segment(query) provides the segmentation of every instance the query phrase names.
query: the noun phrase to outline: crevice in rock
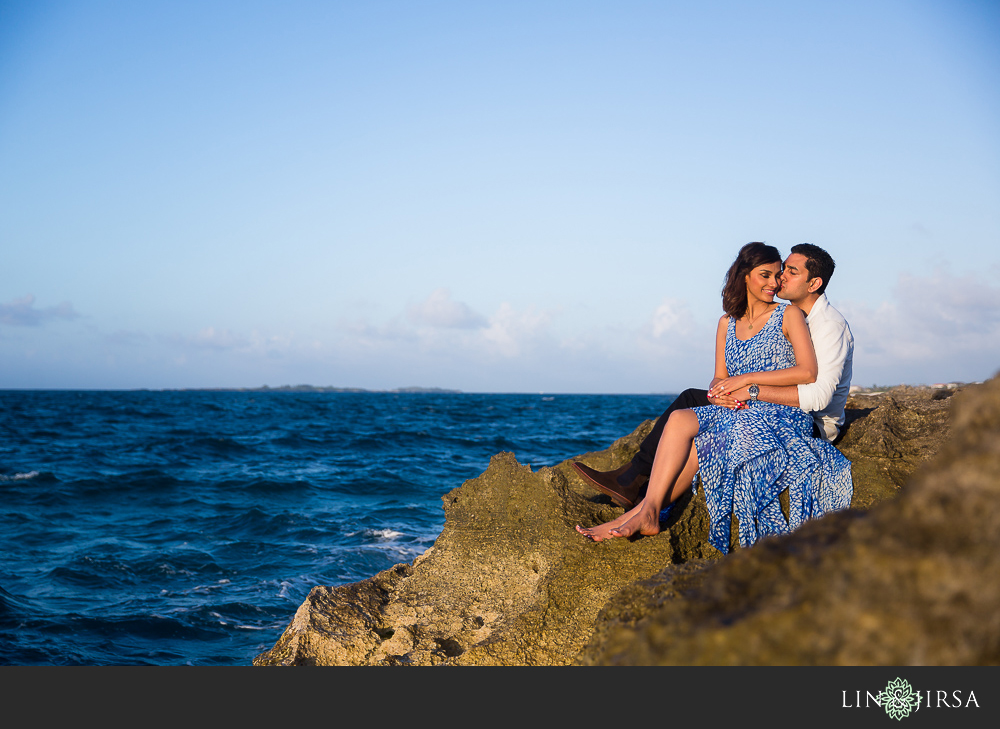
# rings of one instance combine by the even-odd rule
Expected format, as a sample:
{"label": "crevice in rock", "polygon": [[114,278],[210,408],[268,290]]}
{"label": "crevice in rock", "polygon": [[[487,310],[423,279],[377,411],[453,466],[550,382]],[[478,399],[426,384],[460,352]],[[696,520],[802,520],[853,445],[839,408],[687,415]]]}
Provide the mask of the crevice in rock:
{"label": "crevice in rock", "polygon": [[434,639],[436,644],[438,645],[438,651],[442,652],[448,658],[456,657],[465,652],[460,643],[450,638],[443,638],[439,637]]}

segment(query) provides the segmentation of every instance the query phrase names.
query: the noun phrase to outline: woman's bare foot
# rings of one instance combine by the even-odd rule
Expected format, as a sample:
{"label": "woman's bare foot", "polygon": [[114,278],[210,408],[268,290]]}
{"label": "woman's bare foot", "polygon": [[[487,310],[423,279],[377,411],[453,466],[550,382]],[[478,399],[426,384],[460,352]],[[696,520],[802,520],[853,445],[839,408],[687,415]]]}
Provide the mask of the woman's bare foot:
{"label": "woman's bare foot", "polygon": [[641,503],[634,508],[635,513],[619,526],[609,529],[609,537],[631,537],[636,535],[651,536],[660,533],[660,510],[645,506]]}
{"label": "woman's bare foot", "polygon": [[579,525],[575,527],[578,532],[593,541],[598,542],[610,537],[610,530],[618,527],[628,521],[636,507],[630,511],[626,512],[617,518],[611,521],[592,527],[584,528]]}
{"label": "woman's bare foot", "polygon": [[[611,538],[640,534],[650,536],[659,533],[659,511],[654,511],[640,503],[614,520],[594,527],[586,528],[577,525],[576,530],[584,536],[596,542]],[[647,511],[653,514],[651,522],[646,515]]]}

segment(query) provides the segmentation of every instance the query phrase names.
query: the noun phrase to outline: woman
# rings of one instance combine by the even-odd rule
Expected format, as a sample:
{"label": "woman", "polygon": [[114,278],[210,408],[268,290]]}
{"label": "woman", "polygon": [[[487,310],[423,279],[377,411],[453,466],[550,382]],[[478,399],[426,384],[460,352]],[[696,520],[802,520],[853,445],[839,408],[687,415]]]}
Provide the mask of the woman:
{"label": "woman", "polygon": [[[731,515],[738,518],[741,546],[749,546],[762,536],[790,531],[806,519],[849,506],[853,491],[849,461],[829,443],[812,437],[812,418],[799,408],[751,400],[732,409],[714,405],[672,412],[660,439],[644,499],[616,520],[591,528],[575,527],[591,540],[658,534],[660,510],[680,497],[690,487],[699,467],[711,521],[710,542],[723,553],[729,550]],[[715,374],[708,393],[710,398],[731,393],[747,385],[794,385],[814,382],[817,370],[816,357],[803,313],[798,307],[774,303],[782,261],[776,249],[760,242],[745,245],[728,271],[723,289],[724,316],[720,318],[717,333]],[[782,514],[777,495],[789,489],[789,519]]]}

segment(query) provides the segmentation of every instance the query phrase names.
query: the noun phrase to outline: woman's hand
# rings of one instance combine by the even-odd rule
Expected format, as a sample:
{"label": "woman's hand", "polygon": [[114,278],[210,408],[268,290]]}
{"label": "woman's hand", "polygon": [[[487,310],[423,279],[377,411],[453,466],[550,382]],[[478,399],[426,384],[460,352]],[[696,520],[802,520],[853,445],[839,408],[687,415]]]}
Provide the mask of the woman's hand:
{"label": "woman's hand", "polygon": [[733,410],[746,408],[747,407],[746,403],[730,395],[721,394],[717,396],[709,396],[708,399],[711,404]]}
{"label": "woman's hand", "polygon": [[727,396],[747,385],[751,384],[751,380],[745,375],[734,376],[723,378],[714,383],[708,392],[708,397],[711,398],[722,396]]}

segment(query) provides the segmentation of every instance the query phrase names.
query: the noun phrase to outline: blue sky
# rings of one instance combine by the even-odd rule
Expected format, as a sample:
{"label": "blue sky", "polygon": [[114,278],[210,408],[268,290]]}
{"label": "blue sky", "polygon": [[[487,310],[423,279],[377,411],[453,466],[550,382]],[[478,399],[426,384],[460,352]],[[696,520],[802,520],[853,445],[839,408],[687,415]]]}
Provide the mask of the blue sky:
{"label": "blue sky", "polygon": [[860,385],[982,380],[1000,370],[1000,14],[998,3],[930,0],[847,2],[420,2],[40,2],[0,2],[0,388],[161,388],[308,384],[383,389],[415,385],[487,392],[669,392],[708,384],[722,276],[742,243],[762,239],[783,251],[802,241],[824,246],[838,263],[827,294],[849,320],[857,342],[854,383]]}

